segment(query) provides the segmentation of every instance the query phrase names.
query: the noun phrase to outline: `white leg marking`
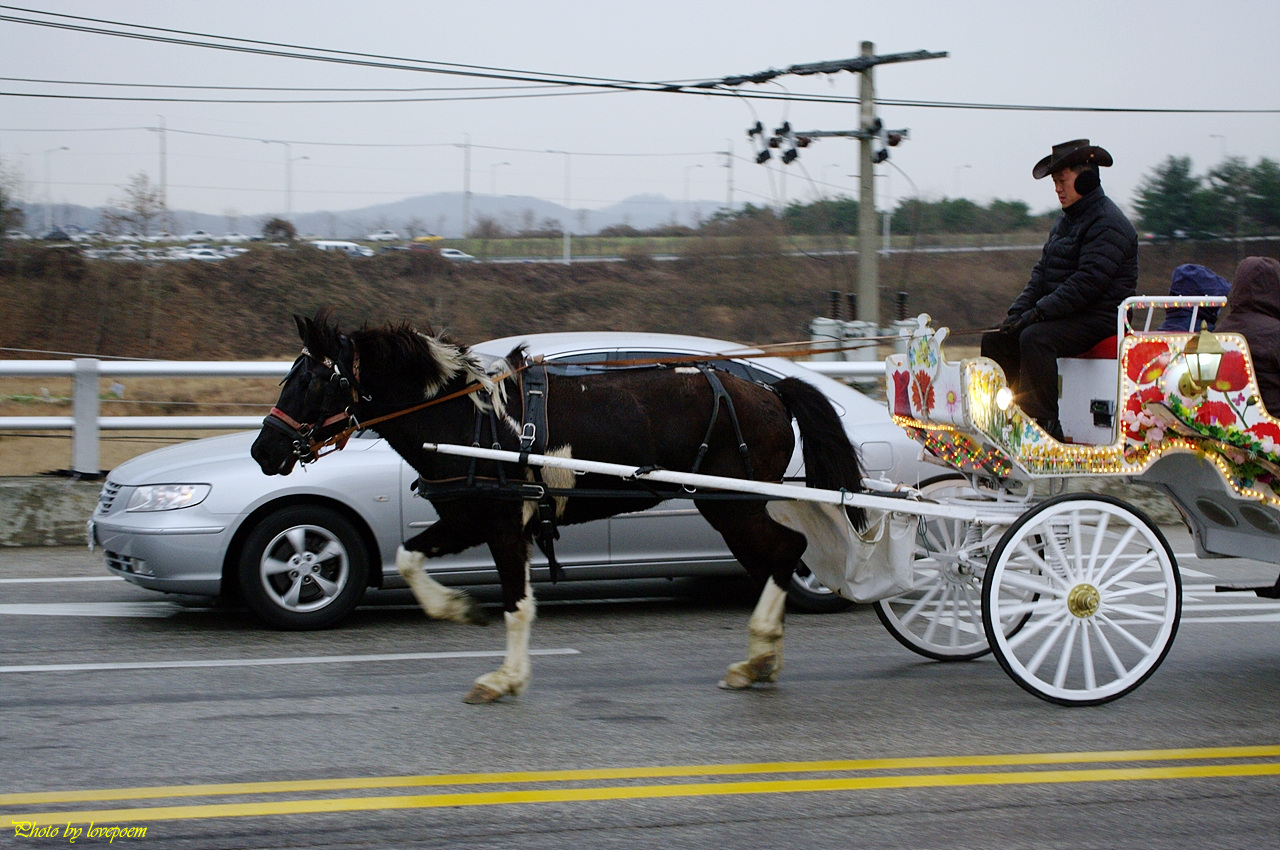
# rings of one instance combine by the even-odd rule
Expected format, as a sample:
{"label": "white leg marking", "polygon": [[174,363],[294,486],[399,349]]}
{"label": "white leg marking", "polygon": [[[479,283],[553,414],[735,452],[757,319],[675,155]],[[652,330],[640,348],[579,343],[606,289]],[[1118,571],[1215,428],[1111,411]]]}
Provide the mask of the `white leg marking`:
{"label": "white leg marking", "polygon": [[771,577],[767,581],[749,622],[748,660],[730,665],[725,680],[720,682],[721,687],[732,689],[743,689],[758,681],[774,682],[782,666],[783,642],[786,592],[775,583]]}
{"label": "white leg marking", "polygon": [[422,553],[408,551],[402,546],[397,549],[396,568],[405,579],[423,610],[431,618],[463,623],[473,622],[473,602],[465,593],[443,586],[426,574],[423,568],[426,558]]}
{"label": "white leg marking", "polygon": [[518,695],[526,689],[531,679],[531,665],[529,653],[531,626],[536,617],[536,602],[526,585],[526,595],[517,605],[517,611],[504,613],[507,629],[507,644],[505,661],[499,669],[479,677],[475,683],[476,687],[490,690],[499,695]]}

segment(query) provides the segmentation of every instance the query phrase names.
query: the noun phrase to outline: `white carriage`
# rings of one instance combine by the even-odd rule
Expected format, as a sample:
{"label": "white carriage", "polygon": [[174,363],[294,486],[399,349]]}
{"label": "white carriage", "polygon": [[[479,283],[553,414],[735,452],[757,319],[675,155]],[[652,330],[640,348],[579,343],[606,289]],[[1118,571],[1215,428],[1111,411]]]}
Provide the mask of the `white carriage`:
{"label": "white carriage", "polygon": [[[934,456],[963,475],[927,484],[922,491],[945,504],[976,506],[977,522],[925,520],[922,524],[911,592],[875,603],[879,616],[899,641],[924,656],[942,660],[972,659],[992,650],[1004,669],[1025,689],[1052,702],[1084,706],[1113,700],[1134,689],[1160,665],[1176,633],[1181,611],[1181,582],[1174,554],[1159,528],[1144,512],[1120,499],[1091,492],[1087,482],[1113,476],[1167,493],[1190,529],[1199,557],[1232,556],[1280,564],[1280,423],[1263,408],[1245,339],[1233,334],[1150,331],[1156,308],[1220,306],[1224,299],[1131,298],[1120,308],[1117,337],[1109,342],[1116,359],[1060,360],[1060,411],[1068,442],[1057,442],[1014,404],[1001,368],[985,357],[948,361],[943,350],[947,329],[934,330],[923,315],[905,353],[886,359],[889,405],[895,419]],[[1081,492],[1061,492],[1072,478],[1088,479]],[[1279,585],[1252,589],[1263,595],[1276,595]],[[1137,329],[1130,318],[1145,311],[1146,322]]]}

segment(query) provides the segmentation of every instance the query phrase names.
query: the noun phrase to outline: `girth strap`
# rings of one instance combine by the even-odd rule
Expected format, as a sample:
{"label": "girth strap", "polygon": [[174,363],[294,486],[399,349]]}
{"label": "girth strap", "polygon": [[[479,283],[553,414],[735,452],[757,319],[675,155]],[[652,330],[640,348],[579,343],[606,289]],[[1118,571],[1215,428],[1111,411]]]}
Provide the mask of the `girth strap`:
{"label": "girth strap", "polygon": [[747,479],[754,479],[748,448],[743,438],[738,418],[731,398],[713,369],[705,364],[696,364],[699,370],[709,382],[713,392],[713,408],[708,427],[690,472],[697,473],[703,460],[709,449],[709,443],[718,418],[722,400],[727,408],[738,444],[738,451],[744,463]]}
{"label": "girth strap", "polygon": [[[547,370],[543,364],[537,364],[523,371],[520,376],[522,403],[522,420],[520,438],[521,466],[527,468],[526,458],[530,454],[545,454],[548,444],[548,426],[547,409],[548,393]],[[556,506],[553,496],[543,494],[536,502],[534,541],[547,559],[551,581],[555,583],[563,577],[563,571],[555,556],[554,541],[560,537],[556,521]],[[541,468],[534,468],[534,481],[543,482]]]}

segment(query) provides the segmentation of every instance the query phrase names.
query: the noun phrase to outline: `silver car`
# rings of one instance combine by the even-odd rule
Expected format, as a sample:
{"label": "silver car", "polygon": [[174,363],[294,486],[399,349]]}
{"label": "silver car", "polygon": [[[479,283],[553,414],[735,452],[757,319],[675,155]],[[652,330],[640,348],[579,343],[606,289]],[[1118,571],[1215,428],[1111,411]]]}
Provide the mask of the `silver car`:
{"label": "silver car", "polygon": [[[248,453],[257,431],[204,439],[147,453],[110,471],[91,521],[92,538],[104,549],[108,570],[141,587],[176,594],[251,598],[253,611],[269,624],[281,628],[324,628],[338,623],[359,603],[367,587],[405,587],[394,563],[398,544],[437,521],[431,504],[410,491],[417,474],[374,432],[360,432],[341,450],[284,477],[264,475]],[[718,534],[704,521],[690,500],[671,500],[649,510],[563,528],[555,551],[568,579],[650,578],[743,574]],[[723,367],[744,377],[769,382],[795,375],[819,387],[830,398],[859,452],[866,475],[916,485],[945,471],[922,458],[919,446],[891,421],[885,406],[840,383],[782,358],[723,361]],[[483,357],[500,358],[523,342],[532,354],[563,364],[745,351],[740,345],[725,341],[664,334],[608,333],[556,333],[497,339],[471,347]],[[427,562],[433,578],[450,585],[498,583],[487,548],[480,548]],[[789,591],[794,608],[814,612],[843,610],[850,604],[824,589],[802,566]],[[547,580],[546,559],[534,552],[534,581]],[[798,448],[787,475],[802,475]],[[252,581],[255,593],[240,592]]]}

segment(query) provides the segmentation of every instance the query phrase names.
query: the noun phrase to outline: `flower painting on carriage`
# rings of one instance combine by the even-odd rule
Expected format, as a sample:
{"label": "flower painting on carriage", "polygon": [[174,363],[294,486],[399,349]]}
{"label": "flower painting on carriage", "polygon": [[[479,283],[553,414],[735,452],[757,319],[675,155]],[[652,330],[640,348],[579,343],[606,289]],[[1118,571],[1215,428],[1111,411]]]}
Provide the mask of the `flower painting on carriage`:
{"label": "flower painting on carriage", "polygon": [[1174,334],[1142,339],[1127,345],[1123,357],[1121,380],[1122,405],[1121,412],[1125,462],[1143,467],[1168,446],[1206,453],[1221,461],[1219,467],[1237,489],[1257,489],[1273,498],[1280,496],[1280,423],[1262,407],[1246,344],[1240,336],[1226,333],[1215,337],[1222,350],[1218,356],[1216,371],[1202,383],[1186,381],[1193,335]]}

